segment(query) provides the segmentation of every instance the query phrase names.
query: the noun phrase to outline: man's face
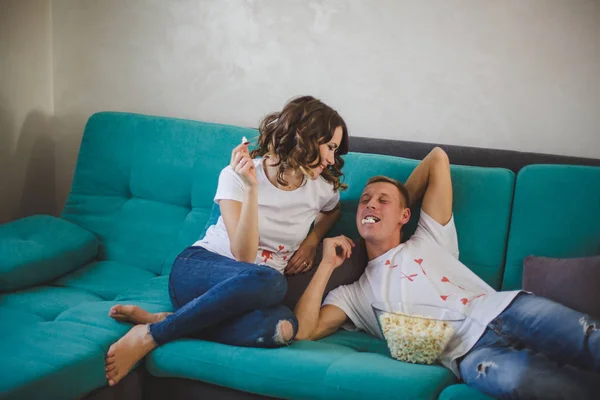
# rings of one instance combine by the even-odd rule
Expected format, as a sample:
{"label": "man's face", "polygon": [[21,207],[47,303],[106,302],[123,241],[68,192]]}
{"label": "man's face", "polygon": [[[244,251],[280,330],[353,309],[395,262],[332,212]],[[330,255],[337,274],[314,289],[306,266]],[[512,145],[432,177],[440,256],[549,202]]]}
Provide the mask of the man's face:
{"label": "man's face", "polygon": [[405,207],[405,200],[396,186],[390,183],[384,182],[377,182],[369,185],[365,188],[361,196],[356,217],[356,221],[359,233],[368,242],[381,242],[399,240],[401,227],[409,221],[410,217],[410,210]]}

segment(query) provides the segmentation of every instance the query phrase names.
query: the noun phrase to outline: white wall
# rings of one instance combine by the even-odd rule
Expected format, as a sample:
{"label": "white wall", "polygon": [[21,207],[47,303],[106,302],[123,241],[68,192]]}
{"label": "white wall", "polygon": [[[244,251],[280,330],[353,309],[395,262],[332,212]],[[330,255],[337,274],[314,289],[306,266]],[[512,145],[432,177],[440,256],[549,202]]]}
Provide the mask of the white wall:
{"label": "white wall", "polygon": [[52,53],[51,0],[3,0],[0,4],[0,223],[36,213],[54,213],[56,209],[55,192],[54,146],[51,131],[53,108],[52,85]]}
{"label": "white wall", "polygon": [[67,195],[85,121],[94,111],[119,110],[255,126],[263,115],[282,106],[287,99],[298,94],[314,94],[338,109],[349,125],[351,135],[390,138],[593,157],[600,157],[600,2],[596,0],[464,0],[460,1],[342,0],[178,0],[58,0],[52,1],[57,205],[60,209]]}

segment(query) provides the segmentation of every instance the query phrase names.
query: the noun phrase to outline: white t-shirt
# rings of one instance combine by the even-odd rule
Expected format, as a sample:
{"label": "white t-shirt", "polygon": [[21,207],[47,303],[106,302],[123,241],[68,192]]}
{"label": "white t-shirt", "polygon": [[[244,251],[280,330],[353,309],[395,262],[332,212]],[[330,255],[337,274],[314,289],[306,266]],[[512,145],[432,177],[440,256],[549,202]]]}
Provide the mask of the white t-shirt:
{"label": "white t-shirt", "polygon": [[[285,191],[275,187],[268,179],[263,168],[262,158],[253,159],[255,165],[258,184],[258,211],[259,245],[255,263],[269,266],[283,273],[290,258],[298,248],[309,232],[311,226],[319,212],[333,210],[339,202],[340,196],[338,191],[334,191],[333,186],[321,177],[314,180],[308,179],[303,186],[292,191]],[[235,259],[231,252],[229,237],[221,215],[216,224],[208,229],[204,238],[196,242],[193,246],[200,246],[210,251],[230,258]],[[241,177],[228,165],[221,171],[214,202],[227,199],[243,202],[244,183]]]}
{"label": "white t-shirt", "polygon": [[458,260],[458,244],[454,219],[444,226],[438,223],[422,210],[417,230],[410,239],[369,262],[362,276],[354,284],[341,286],[329,293],[324,302],[341,308],[353,323],[344,325],[345,329],[351,330],[357,328],[377,337],[382,338],[372,306],[374,302],[386,302],[408,304],[427,304],[446,308],[461,313],[467,317],[451,340],[441,357],[442,364],[452,370],[456,376],[460,377],[456,359],[467,353],[474,345],[485,331],[487,325],[507,307],[520,291],[497,292]]}

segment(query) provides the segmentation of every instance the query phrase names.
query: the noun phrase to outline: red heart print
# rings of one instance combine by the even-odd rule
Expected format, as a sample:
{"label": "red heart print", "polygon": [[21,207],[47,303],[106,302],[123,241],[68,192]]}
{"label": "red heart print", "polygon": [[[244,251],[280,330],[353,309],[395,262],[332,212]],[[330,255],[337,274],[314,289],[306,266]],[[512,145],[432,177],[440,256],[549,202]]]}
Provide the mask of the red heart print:
{"label": "red heart print", "polygon": [[468,299],[466,298],[462,298],[460,301],[464,304],[462,305],[466,305],[468,303]]}
{"label": "red heart print", "polygon": [[284,249],[284,246],[280,245],[278,247],[280,251]]}
{"label": "red heart print", "polygon": [[287,258],[287,256],[283,256],[283,257],[284,262]]}
{"label": "red heart print", "polygon": [[440,296],[443,301],[446,301],[449,296],[450,295],[442,295]]}
{"label": "red heart print", "polygon": [[418,263],[420,265],[422,264],[423,260],[422,258],[418,259],[413,260]]}
{"label": "red heart print", "polygon": [[444,276],[445,277],[442,277],[441,281],[444,282],[449,282],[449,279],[448,278]]}
{"label": "red heart print", "polygon": [[385,265],[390,265],[391,264],[390,260],[386,260]]}

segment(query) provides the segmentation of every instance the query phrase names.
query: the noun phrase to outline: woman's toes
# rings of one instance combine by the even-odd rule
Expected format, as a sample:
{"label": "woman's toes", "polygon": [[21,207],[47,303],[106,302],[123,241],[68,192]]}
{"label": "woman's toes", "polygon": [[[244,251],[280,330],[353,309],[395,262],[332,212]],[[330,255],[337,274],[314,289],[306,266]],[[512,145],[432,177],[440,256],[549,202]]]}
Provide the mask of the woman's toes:
{"label": "woman's toes", "polygon": [[121,305],[116,305],[112,307],[111,306],[109,313],[109,315],[114,315],[119,314],[121,309]]}

